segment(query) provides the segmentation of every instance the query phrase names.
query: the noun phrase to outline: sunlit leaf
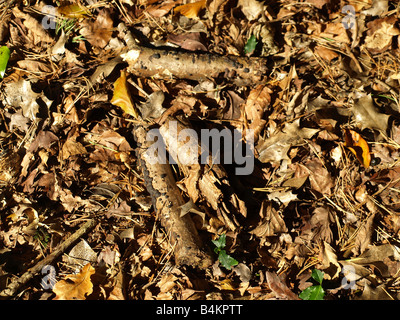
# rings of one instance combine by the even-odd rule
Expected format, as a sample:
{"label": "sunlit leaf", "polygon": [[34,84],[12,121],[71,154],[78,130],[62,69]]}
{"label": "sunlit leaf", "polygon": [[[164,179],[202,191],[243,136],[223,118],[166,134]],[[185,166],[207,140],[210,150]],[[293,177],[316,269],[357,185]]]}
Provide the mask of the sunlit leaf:
{"label": "sunlit leaf", "polygon": [[317,269],[314,269],[312,272],[312,273],[311,277],[320,284],[322,284],[323,279],[324,275],[324,272],[321,271]]}
{"label": "sunlit leaf", "polygon": [[370,150],[368,144],[361,136],[361,135],[356,132],[352,130],[346,129],[345,132],[345,145],[356,157],[365,168],[367,168],[370,166],[371,158]]}
{"label": "sunlit leaf", "polygon": [[199,14],[200,10],[204,9],[206,5],[206,0],[203,0],[192,3],[185,4],[177,7],[174,10],[175,13],[179,13],[183,15],[188,18],[197,18]]}
{"label": "sunlit leaf", "polygon": [[5,73],[6,68],[10,57],[10,51],[8,47],[7,46],[4,46],[0,47],[0,78],[3,78]]}
{"label": "sunlit leaf", "polygon": [[230,271],[233,266],[238,265],[238,261],[229,255],[227,254],[225,250],[221,250],[219,253],[218,258],[222,266]]}
{"label": "sunlit leaf", "polygon": [[127,83],[126,72],[122,70],[121,72],[121,76],[115,81],[114,85],[114,89],[113,96],[110,103],[119,107],[126,113],[131,115],[135,118],[138,118],[138,112],[131,99],[128,89]]}
{"label": "sunlit leaf", "polygon": [[53,292],[57,295],[54,300],[85,300],[87,296],[93,292],[93,285],[90,278],[95,272],[95,269],[88,262],[81,270],[78,274],[69,275],[65,280],[61,280],[56,283],[53,288]]}
{"label": "sunlit leaf", "polygon": [[90,11],[88,10],[84,7],[78,4],[71,4],[69,5],[64,5],[57,8],[58,13],[68,18],[75,18],[77,19],[84,18],[90,15]]}
{"label": "sunlit leaf", "polygon": [[303,300],[323,300],[325,295],[325,292],[321,285],[317,285],[315,286],[311,286],[302,291],[299,295],[299,297]]}
{"label": "sunlit leaf", "polygon": [[244,52],[245,54],[249,54],[253,53],[256,47],[258,42],[257,43],[256,38],[253,34],[248,40],[245,46],[244,47]]}

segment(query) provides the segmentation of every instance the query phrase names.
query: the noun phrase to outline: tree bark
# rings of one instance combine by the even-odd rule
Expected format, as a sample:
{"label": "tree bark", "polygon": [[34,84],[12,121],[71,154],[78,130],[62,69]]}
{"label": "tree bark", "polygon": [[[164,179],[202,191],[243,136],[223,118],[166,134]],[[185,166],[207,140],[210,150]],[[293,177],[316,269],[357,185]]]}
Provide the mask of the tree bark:
{"label": "tree bark", "polygon": [[231,56],[222,56],[215,54],[207,53],[191,52],[169,49],[150,48],[136,46],[121,56],[129,65],[128,72],[139,77],[152,77],[162,79],[171,79],[176,78],[194,80],[199,81],[209,79],[221,80],[233,83],[242,86],[254,85],[263,81],[268,70],[268,62],[267,58]]}

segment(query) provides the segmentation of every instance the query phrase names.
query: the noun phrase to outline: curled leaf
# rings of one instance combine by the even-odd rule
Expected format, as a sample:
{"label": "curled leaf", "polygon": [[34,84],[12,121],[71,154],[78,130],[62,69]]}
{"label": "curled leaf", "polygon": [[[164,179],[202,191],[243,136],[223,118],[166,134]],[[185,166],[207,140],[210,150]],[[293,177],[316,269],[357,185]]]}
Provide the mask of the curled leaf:
{"label": "curled leaf", "polygon": [[370,166],[371,158],[370,150],[368,144],[361,136],[361,135],[356,132],[352,130],[346,129],[345,132],[345,145],[356,157],[365,168],[367,168]]}
{"label": "curled leaf", "polygon": [[131,115],[135,118],[138,118],[138,112],[136,108],[131,99],[130,92],[129,94],[127,83],[126,72],[122,70],[121,72],[121,76],[115,81],[114,86],[113,96],[110,103],[119,107],[126,113]]}
{"label": "curled leaf", "polygon": [[199,14],[200,10],[204,9],[206,5],[206,1],[205,0],[201,0],[193,3],[184,4],[177,7],[174,10],[175,13],[179,13],[183,15],[188,18],[197,18]]}

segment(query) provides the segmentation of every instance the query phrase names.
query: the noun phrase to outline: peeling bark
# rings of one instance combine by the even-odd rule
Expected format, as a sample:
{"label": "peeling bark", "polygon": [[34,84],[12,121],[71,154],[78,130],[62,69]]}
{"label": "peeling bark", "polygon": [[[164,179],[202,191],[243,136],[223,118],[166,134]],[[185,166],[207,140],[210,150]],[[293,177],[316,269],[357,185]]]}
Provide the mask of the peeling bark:
{"label": "peeling bark", "polygon": [[231,82],[237,85],[244,86],[253,85],[262,82],[268,70],[268,62],[267,58],[231,56],[222,56],[215,54],[207,53],[189,52],[170,49],[165,49],[141,47],[135,47],[126,53],[120,56],[129,64],[128,72],[139,77],[151,77],[165,79],[171,79],[176,78],[200,81],[212,78]]}
{"label": "peeling bark", "polygon": [[[166,145],[168,151],[185,175],[183,182],[187,190],[189,195],[194,203],[200,198],[208,203],[217,214],[219,219],[232,231],[236,231],[240,228],[240,224],[237,219],[238,216],[247,217],[247,209],[244,201],[239,198],[230,184],[227,172],[221,164],[212,162],[212,157],[209,158],[209,163],[190,163],[190,159],[186,159],[194,156],[191,154],[185,154],[187,141],[180,141],[177,138],[182,130],[187,134],[194,131],[190,123],[186,121],[168,117],[160,128],[160,133]],[[204,151],[211,156],[211,152],[198,140],[197,136],[193,136],[189,139],[194,142],[198,151],[197,160]]]}
{"label": "peeling bark", "polygon": [[185,215],[181,217],[181,206],[184,205],[184,200],[177,185],[169,163],[162,164],[160,163],[152,164],[148,153],[145,153],[154,142],[146,140],[147,130],[142,126],[135,128],[134,133],[135,139],[138,144],[137,153],[147,189],[151,196],[153,201],[153,205],[162,225],[166,230],[170,241],[174,248],[175,261],[177,265],[188,265],[202,269],[209,267],[213,262],[211,256],[206,252],[190,215]]}

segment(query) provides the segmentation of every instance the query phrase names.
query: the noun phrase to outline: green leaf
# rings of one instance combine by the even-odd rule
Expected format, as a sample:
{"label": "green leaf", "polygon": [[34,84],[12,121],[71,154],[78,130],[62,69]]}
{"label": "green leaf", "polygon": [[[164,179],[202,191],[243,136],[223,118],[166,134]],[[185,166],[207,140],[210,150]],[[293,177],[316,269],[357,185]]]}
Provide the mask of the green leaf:
{"label": "green leaf", "polygon": [[225,250],[221,250],[219,253],[219,254],[218,258],[222,266],[229,270],[231,270],[231,267],[237,265],[238,263],[238,261],[233,258],[229,255],[227,254]]}
{"label": "green leaf", "polygon": [[324,274],[325,273],[317,269],[314,269],[312,272],[311,277],[321,285],[323,280]]}
{"label": "green leaf", "polygon": [[212,240],[213,244],[217,247],[213,250],[217,253],[221,250],[226,246],[226,234],[222,234],[217,240]]}
{"label": "green leaf", "polygon": [[3,78],[5,73],[6,68],[10,57],[10,51],[8,47],[7,46],[4,46],[0,47],[0,78]]}
{"label": "green leaf", "polygon": [[302,291],[299,295],[299,299],[300,298],[303,300],[323,300],[325,295],[325,292],[320,284],[315,286],[311,286]]}
{"label": "green leaf", "polygon": [[247,54],[252,54],[255,49],[258,42],[257,43],[256,38],[253,34],[248,40],[245,46],[244,47],[244,53]]}

